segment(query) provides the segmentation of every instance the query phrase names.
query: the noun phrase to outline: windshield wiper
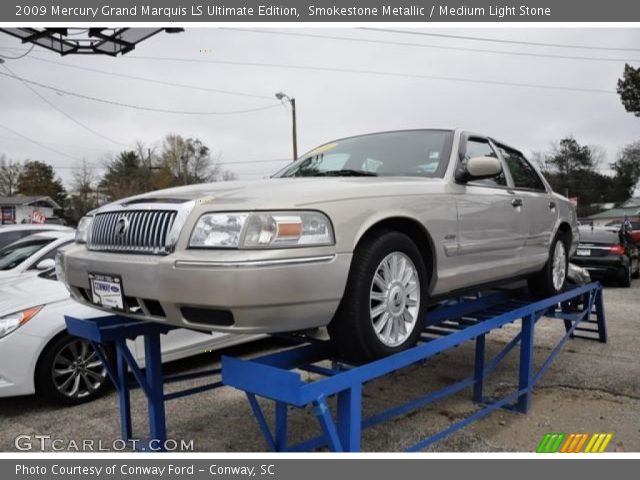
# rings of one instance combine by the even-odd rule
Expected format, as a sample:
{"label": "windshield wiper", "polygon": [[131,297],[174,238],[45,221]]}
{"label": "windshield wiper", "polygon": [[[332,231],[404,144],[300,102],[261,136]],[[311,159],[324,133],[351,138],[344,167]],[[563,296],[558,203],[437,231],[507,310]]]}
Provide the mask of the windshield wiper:
{"label": "windshield wiper", "polygon": [[368,171],[361,170],[347,169],[342,169],[340,170],[332,170],[321,172],[317,172],[312,176],[354,176],[352,177],[361,176],[365,176],[369,177],[369,176],[373,177],[378,176],[377,173]]}

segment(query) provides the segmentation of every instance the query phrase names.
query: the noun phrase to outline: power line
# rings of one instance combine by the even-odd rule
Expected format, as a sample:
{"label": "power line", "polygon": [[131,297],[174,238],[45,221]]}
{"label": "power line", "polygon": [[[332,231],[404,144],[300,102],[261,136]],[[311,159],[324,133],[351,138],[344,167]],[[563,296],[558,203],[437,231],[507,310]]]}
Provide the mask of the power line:
{"label": "power line", "polygon": [[0,53],[0,57],[4,58],[5,59],[15,60],[20,59],[25,57],[31,53],[35,47],[35,44],[32,44],[30,48],[27,51],[20,55],[16,56],[8,56]]}
{"label": "power line", "polygon": [[220,60],[191,59],[171,57],[131,56],[132,57],[121,57],[126,58],[143,60],[185,62],[192,63],[206,63],[237,66],[244,66],[300,70],[309,71],[322,71],[340,73],[348,73],[394,77],[433,80],[452,81],[466,83],[474,83],[501,86],[509,86],[531,88],[589,93],[615,94],[615,92],[610,90],[586,88],[526,83],[511,82],[494,80],[485,80],[457,77],[417,74],[402,72],[381,71],[357,69],[308,65],[282,64]]}
{"label": "power line", "polygon": [[[628,59],[597,57],[591,57],[547,54],[523,52],[517,52],[474,48],[404,42],[369,39],[340,36],[318,34],[260,30],[253,29],[249,30],[237,28],[226,27],[222,29],[239,32],[289,36],[326,39],[364,43],[403,46],[459,51],[465,51],[477,53],[485,53],[505,55],[529,57],[550,58],[566,60],[598,61],[607,62],[640,62],[640,59]],[[402,31],[378,29],[366,29],[369,30],[404,33]],[[408,33],[418,33],[416,32],[405,32]]]}
{"label": "power line", "polygon": [[362,27],[361,30],[366,30],[383,32],[435,37],[468,40],[498,43],[536,46],[560,48],[592,50],[611,51],[629,51],[640,52],[640,48],[616,47],[607,47],[588,45],[565,44],[525,41],[511,40],[492,38],[437,33],[425,32],[418,32],[406,30],[387,29],[370,27]]}
{"label": "power line", "polygon": [[226,111],[186,111],[166,109],[129,104],[118,101],[110,100],[77,93],[48,85],[21,77],[17,76],[12,76],[6,73],[0,72],[1,75],[11,78],[60,93],[84,99],[121,107],[131,108],[139,110],[163,113],[193,115],[227,115],[256,112],[281,106],[279,102],[275,104],[256,108]]}
{"label": "power line", "polygon": [[73,65],[65,63],[32,56],[30,59],[75,69],[134,80],[148,82],[168,86],[223,94],[246,97],[273,100],[273,96],[254,94],[243,92],[191,85],[165,81],[147,77],[143,77],[86,67]]}
{"label": "power line", "polygon": [[12,76],[18,80],[33,93],[55,110],[82,128],[97,136],[117,145],[124,146],[126,147],[127,145],[117,141],[85,125],[50,101],[13,72],[11,69],[4,64],[1,64]]}
{"label": "power line", "polygon": [[[69,148],[81,149],[86,150],[91,150],[103,152],[106,150],[103,148],[92,147],[82,146],[78,145],[64,144],[49,142],[39,142],[45,145],[59,146]],[[12,141],[25,141],[24,139],[5,136],[0,135],[0,139]]]}
{"label": "power line", "polygon": [[70,155],[53,148],[47,146],[38,141],[24,135],[4,125],[0,124],[0,128],[1,128],[32,143],[41,147],[42,148],[63,156],[70,158],[77,161],[82,161],[82,159]]}

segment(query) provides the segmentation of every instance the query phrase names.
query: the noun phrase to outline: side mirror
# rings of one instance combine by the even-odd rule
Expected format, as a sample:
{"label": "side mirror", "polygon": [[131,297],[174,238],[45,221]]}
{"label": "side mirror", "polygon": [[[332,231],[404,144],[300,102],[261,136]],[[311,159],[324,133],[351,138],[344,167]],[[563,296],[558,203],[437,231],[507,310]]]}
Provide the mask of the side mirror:
{"label": "side mirror", "polygon": [[52,269],[56,268],[55,267],[55,260],[50,258],[49,259],[45,259],[40,261],[36,266],[36,269],[40,271],[44,271]]}
{"label": "side mirror", "polygon": [[458,182],[465,183],[474,180],[478,180],[498,176],[502,171],[502,166],[499,160],[494,157],[472,157],[467,162],[465,168],[457,170],[455,177]]}

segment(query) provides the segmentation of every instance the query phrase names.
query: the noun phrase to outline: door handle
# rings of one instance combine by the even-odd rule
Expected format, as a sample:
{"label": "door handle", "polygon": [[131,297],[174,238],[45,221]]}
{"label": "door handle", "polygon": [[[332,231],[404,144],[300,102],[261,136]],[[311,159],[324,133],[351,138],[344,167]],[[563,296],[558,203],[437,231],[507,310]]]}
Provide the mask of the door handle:
{"label": "door handle", "polygon": [[555,209],[556,207],[556,202],[552,201],[550,201],[549,204],[549,209]]}
{"label": "door handle", "polygon": [[523,204],[523,202],[521,198],[514,198],[511,202],[512,206],[515,207],[521,207]]}

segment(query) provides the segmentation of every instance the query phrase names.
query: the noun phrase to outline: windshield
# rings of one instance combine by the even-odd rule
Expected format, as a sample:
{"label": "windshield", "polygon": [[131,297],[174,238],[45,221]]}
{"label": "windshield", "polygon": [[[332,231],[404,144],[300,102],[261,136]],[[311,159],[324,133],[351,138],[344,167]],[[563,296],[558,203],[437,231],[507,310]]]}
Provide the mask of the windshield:
{"label": "windshield", "polygon": [[54,240],[53,238],[43,238],[37,239],[16,242],[0,249],[0,271],[5,270],[10,270],[15,268]]}
{"label": "windshield", "polygon": [[451,148],[452,133],[448,131],[428,130],[390,132],[353,137],[325,144],[301,156],[298,160],[275,175],[277,177],[344,176],[407,176],[442,177],[446,168]]}

